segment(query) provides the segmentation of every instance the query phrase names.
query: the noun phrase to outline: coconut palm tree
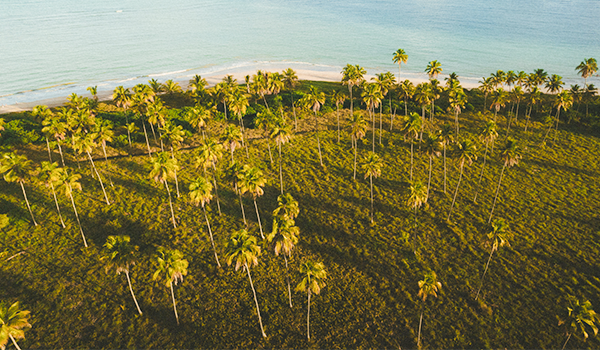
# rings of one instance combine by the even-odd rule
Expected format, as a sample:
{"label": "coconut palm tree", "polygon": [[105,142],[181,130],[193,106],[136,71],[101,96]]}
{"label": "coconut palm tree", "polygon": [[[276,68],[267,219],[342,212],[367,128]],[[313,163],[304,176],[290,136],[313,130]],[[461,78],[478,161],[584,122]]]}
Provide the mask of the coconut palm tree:
{"label": "coconut palm tree", "polygon": [[167,249],[163,247],[159,247],[157,251],[158,255],[156,258],[157,268],[153,275],[153,280],[161,279],[165,284],[166,286],[170,288],[174,310],[177,322],[179,325],[179,320],[177,312],[173,286],[173,284],[177,285],[179,281],[183,281],[183,276],[187,275],[188,261],[183,259],[183,255],[180,251],[175,249],[173,250]]}
{"label": "coconut palm tree", "polygon": [[484,101],[483,110],[485,111],[487,108],[487,96],[494,91],[494,88],[491,77],[486,78],[484,77],[479,81],[480,87],[479,85],[479,89],[484,95]]}
{"label": "coconut palm tree", "polygon": [[[161,130],[161,143],[163,138],[170,147],[171,155],[172,159],[176,161],[175,152],[183,142],[185,134],[181,125],[176,125],[168,121]],[[174,176],[176,187],[177,197],[180,198],[180,193],[178,183],[178,178],[177,169],[175,169]]]}
{"label": "coconut palm tree", "polygon": [[407,79],[402,82],[399,87],[400,96],[404,99],[405,115],[406,116],[408,115],[407,111],[408,101],[409,98],[412,98],[415,92],[415,88],[413,84],[410,80]]}
{"label": "coconut palm tree", "polygon": [[294,219],[298,216],[299,212],[298,202],[293,198],[291,194],[287,193],[278,196],[277,200],[278,202],[278,207],[273,211],[273,215],[285,220],[290,219]]}
{"label": "coconut palm tree", "polygon": [[393,58],[393,62],[398,64],[399,66],[399,70],[398,81],[400,78],[401,63],[407,63],[408,56],[404,50],[403,49],[399,49],[395,52],[394,53]]}
{"label": "coconut palm tree", "polygon": [[496,124],[492,121],[486,121],[484,126],[480,129],[479,138],[485,145],[484,159],[474,198],[475,204],[479,192],[482,179],[486,163],[489,146],[493,144],[498,136],[496,129]]}
{"label": "coconut palm tree", "polygon": [[502,86],[506,81],[506,74],[504,71],[500,70],[499,69],[496,73],[492,73],[491,75],[491,79],[493,87],[496,89],[500,86]]}
{"label": "coconut palm tree", "polygon": [[452,212],[458,192],[464,169],[464,164],[471,165],[473,161],[477,159],[476,151],[476,147],[471,140],[467,139],[461,142],[456,144],[455,148],[453,151],[453,155],[456,160],[459,164],[460,172],[459,178],[451,206],[448,215],[447,220],[449,220]]}
{"label": "coconut palm tree", "polygon": [[283,79],[284,87],[290,92],[291,102],[291,107],[293,112],[295,127],[297,130],[297,122],[296,111],[293,97],[294,93],[293,88],[297,85],[298,81],[298,77],[296,73],[291,67],[283,71],[283,76],[282,81]]}
{"label": "coconut palm tree", "polygon": [[212,198],[212,185],[209,180],[204,177],[198,177],[195,181],[191,183],[189,187],[190,193],[189,193],[191,201],[195,206],[201,205],[202,207],[206,222],[211,243],[214,253],[215,257],[218,267],[221,267],[218,257],[210,224],[207,214],[205,206],[209,203]]}
{"label": "coconut palm tree", "polygon": [[421,181],[415,181],[411,182],[410,189],[410,194],[406,204],[414,210],[414,221],[413,232],[414,240],[413,247],[416,252],[416,239],[417,231],[416,233],[417,221],[417,210],[427,203],[428,197],[428,190]]}
{"label": "coconut palm tree", "polygon": [[555,139],[556,141],[556,137],[558,130],[558,128],[560,112],[561,108],[565,110],[566,111],[567,110],[572,106],[573,102],[573,98],[569,91],[563,91],[558,94],[556,99],[555,102],[555,107],[557,108],[556,117],[556,128]]}
{"label": "coconut palm tree", "polygon": [[458,115],[464,107],[467,102],[467,97],[463,90],[460,86],[456,88],[449,91],[449,109],[455,112],[455,118],[456,132],[457,138],[459,134],[459,130]]}
{"label": "coconut palm tree", "polygon": [[239,185],[238,189],[242,195],[246,193],[250,193],[253,199],[257,215],[257,220],[259,224],[259,228],[261,236],[261,238],[265,239],[263,232],[260,216],[259,210],[257,205],[256,198],[261,196],[265,193],[263,188],[266,183],[266,179],[261,171],[257,168],[252,167],[248,165],[244,165],[240,174],[239,175]]}
{"label": "coconut palm tree", "polygon": [[67,168],[59,168],[57,176],[57,191],[64,193],[70,200],[72,204],[76,218],[78,223],[85,247],[88,247],[87,243],[78,214],[73,196],[73,192],[77,190],[81,191],[82,189],[81,184],[77,181],[82,177],[78,174],[70,173]]}
{"label": "coconut palm tree", "polygon": [[38,226],[36,222],[28,200],[24,185],[25,182],[29,180],[32,167],[32,162],[23,155],[18,155],[12,152],[3,154],[0,160],[0,172],[3,176],[4,180],[9,183],[18,182],[21,187],[27,207],[31,215],[34,226]]}
{"label": "coconut palm tree", "polygon": [[353,86],[360,85],[364,80],[364,75],[366,74],[366,70],[358,65],[353,66],[348,63],[343,69],[341,73],[343,74],[342,80],[342,84],[348,86],[350,96],[351,108],[351,116],[353,113],[353,99],[352,94]]}
{"label": "coconut palm tree", "polygon": [[320,294],[321,289],[325,287],[325,283],[324,281],[327,277],[327,273],[324,264],[320,262],[315,262],[311,260],[307,260],[300,266],[300,272],[303,277],[302,281],[296,286],[296,291],[307,292],[308,297],[307,322],[307,337],[310,341],[310,312],[311,298],[312,294]]}
{"label": "coconut palm tree", "polygon": [[584,335],[584,342],[589,336],[587,331],[587,327],[591,328],[595,337],[598,333],[598,327],[597,323],[600,323],[600,316],[592,309],[592,305],[590,301],[581,302],[573,296],[569,296],[568,298],[570,305],[567,309],[569,314],[565,320],[559,319],[559,326],[564,324],[567,328],[567,338],[562,348],[564,350],[571,336],[579,330]]}
{"label": "coconut palm tree", "polygon": [[274,252],[277,257],[281,252],[285,260],[286,272],[286,279],[288,286],[288,294],[290,309],[292,306],[291,289],[288,266],[288,258],[291,258],[291,251],[298,242],[299,229],[292,218],[285,216],[279,216],[275,215],[273,223],[273,228],[271,232],[267,234],[267,241],[274,244]]}
{"label": "coconut palm tree", "polygon": [[113,126],[112,122],[103,119],[100,123],[96,124],[93,135],[98,143],[99,142],[102,147],[103,154],[105,159],[105,164],[106,162],[108,176],[111,187],[114,187],[110,174],[109,166],[109,162],[107,157],[106,146],[106,142],[112,142],[114,135]]}
{"label": "coconut palm tree", "polygon": [[589,103],[592,99],[597,93],[597,88],[593,85],[595,84],[591,84],[587,85],[583,94],[584,99],[586,102],[586,118],[588,118],[589,108]]}
{"label": "coconut palm tree", "polygon": [[424,274],[424,279],[418,282],[419,289],[418,296],[422,298],[423,304],[420,318],[417,345],[420,349],[421,345],[420,339],[422,320],[423,318],[424,304],[428,296],[432,296],[437,298],[437,293],[441,290],[442,286],[441,282],[437,281],[437,276],[435,272],[431,271]]}
{"label": "coconut palm tree", "polygon": [[[123,108],[126,119],[126,125],[129,125],[127,109],[131,106],[132,102],[132,96],[129,89],[125,89],[122,85],[115,88],[113,93],[112,98],[114,102],[118,107]],[[128,127],[127,129],[129,146],[132,147],[130,130]]]}
{"label": "coconut palm tree", "polygon": [[365,83],[363,90],[361,93],[362,100],[365,104],[369,113],[370,118],[372,122],[372,152],[375,152],[375,125],[374,110],[381,102],[383,95],[380,89],[380,86],[375,83]]}
{"label": "coconut palm tree", "polygon": [[374,209],[373,205],[374,201],[373,194],[373,177],[378,178],[381,174],[381,168],[383,163],[379,157],[373,152],[364,158],[364,164],[362,165],[362,169],[365,173],[365,180],[368,176],[370,180],[371,206],[371,210],[370,215],[371,223],[375,222],[374,221]]}
{"label": "coconut palm tree", "polygon": [[267,141],[270,163],[273,164],[273,159],[270,144],[271,135],[270,132],[275,126],[274,125],[277,121],[277,117],[271,112],[267,110],[263,110],[262,112],[258,112],[254,120],[254,124],[258,129],[262,130],[263,134]]}
{"label": "coconut palm tree", "polygon": [[430,85],[430,89],[429,94],[431,104],[430,111],[430,120],[432,123],[435,113],[435,101],[440,98],[441,94],[444,90],[442,86],[440,86],[440,82],[436,79],[431,79],[429,85]]}
{"label": "coconut palm tree", "polygon": [[148,83],[155,95],[161,94],[161,93],[165,92],[165,86],[159,82],[155,79],[152,79],[148,81]]}
{"label": "coconut palm tree", "polygon": [[428,75],[430,80],[432,79],[436,79],[438,74],[442,72],[441,63],[440,63],[436,60],[429,62],[425,70],[425,71]]}
{"label": "coconut palm tree", "polygon": [[154,181],[165,185],[168,195],[169,199],[169,203],[172,216],[172,222],[175,229],[177,227],[173,208],[170,190],[168,184],[168,179],[175,177],[175,172],[179,167],[176,159],[171,158],[168,153],[164,152],[160,152],[156,154],[156,157],[151,159],[151,163],[152,169],[149,175]]}
{"label": "coconut palm tree", "polygon": [[19,310],[19,302],[16,302],[9,306],[9,304],[2,302],[0,305],[0,349],[5,350],[7,344],[9,339],[11,340],[16,349],[21,350],[16,341],[18,339],[24,339],[24,328],[32,328],[27,319],[31,311],[23,310]]}
{"label": "coconut palm tree", "polygon": [[503,162],[503,167],[500,176],[498,185],[494,199],[493,204],[488,221],[490,223],[492,217],[499,191],[504,171],[507,167],[509,168],[517,164],[522,157],[520,152],[520,148],[515,140],[508,139],[505,145],[500,151],[500,157]]}
{"label": "coconut palm tree", "polygon": [[107,241],[104,245],[105,249],[102,259],[106,261],[106,272],[114,268],[118,276],[122,272],[124,272],[127,278],[129,288],[139,314],[143,315],[132,288],[129,272],[130,266],[134,266],[137,260],[136,253],[139,248],[137,246],[130,244],[130,237],[126,235],[111,236],[113,235],[107,237]]}
{"label": "coconut palm tree", "polygon": [[432,169],[432,165],[433,159],[439,157],[441,154],[440,149],[442,146],[438,137],[434,134],[427,133],[424,139],[424,150],[427,155],[429,159],[429,172],[427,190],[427,197],[429,197],[431,183]]}
{"label": "coconut palm tree", "polygon": [[561,76],[554,74],[552,74],[548,79],[546,82],[545,86],[548,92],[555,94],[561,91],[564,84],[564,83]]}
{"label": "coconut palm tree", "polygon": [[62,227],[66,228],[60,209],[56,194],[55,187],[56,182],[57,184],[59,174],[58,163],[56,162],[52,163],[43,161],[40,167],[37,168],[38,177],[41,182],[47,187],[51,188],[52,193],[60,220]]}
{"label": "coconut palm tree", "polygon": [[575,68],[578,72],[584,79],[584,89],[588,86],[587,83],[587,78],[591,76],[597,72],[598,70],[597,62],[595,58],[590,58],[588,59],[586,58]]}
{"label": "coconut palm tree", "polygon": [[243,169],[243,166],[236,162],[232,162],[226,170],[226,177],[232,185],[234,190],[234,193],[238,195],[240,205],[244,223],[247,227],[247,222],[244,209],[242,197],[242,193],[239,188],[240,186],[240,180]]}
{"label": "coconut palm tree", "polygon": [[185,115],[185,119],[189,122],[191,126],[198,129],[198,132],[202,134],[202,138],[204,141],[206,137],[205,132],[208,122],[212,117],[213,113],[213,109],[207,108],[197,103],[195,106],[188,109]]}
{"label": "coconut palm tree", "polygon": [[494,122],[496,122],[497,116],[498,111],[502,108],[507,104],[509,100],[509,96],[507,92],[503,89],[502,88],[498,88],[495,92],[493,101],[490,107],[490,109],[494,108]]}
{"label": "coconut palm tree", "polygon": [[181,93],[182,91],[182,89],[179,83],[175,82],[172,80],[166,80],[164,84],[164,90],[166,94],[171,95],[175,93]]}
{"label": "coconut palm tree", "polygon": [[[46,126],[51,123],[51,121],[55,118],[54,114],[47,106],[43,105],[38,105],[33,108],[32,112],[32,116],[37,117],[43,118],[42,125]],[[44,135],[46,141],[48,154],[50,163],[52,163],[52,158],[49,140],[49,136],[53,136],[50,133],[47,128],[43,128],[42,131]]]}
{"label": "coconut palm tree", "polygon": [[246,112],[247,108],[249,104],[248,100],[245,94],[237,87],[234,91],[233,87],[229,99],[229,105],[231,112],[237,116],[241,128],[242,136],[242,145],[244,145],[246,149],[247,159],[249,156],[248,147],[244,139],[245,130],[243,122],[243,116]]}
{"label": "coconut palm tree", "polygon": [[86,153],[94,171],[100,183],[107,205],[111,205],[109,200],[100,175],[96,167],[92,157],[91,153],[96,145],[93,135],[89,134],[80,134],[73,136],[73,144],[76,151],[80,154],[85,152]]}
{"label": "coconut palm tree", "polygon": [[526,122],[524,130],[524,132],[527,132],[527,129],[532,111],[534,105],[535,105],[540,102],[542,98],[542,94],[538,87],[534,86],[529,89],[528,97],[529,103],[529,109],[526,115]]}
{"label": "coconut palm tree", "polygon": [[66,121],[70,119],[72,115],[72,110],[68,110],[61,106],[54,117],[49,119],[45,119],[42,122],[43,127],[42,130],[43,133],[51,136],[56,139],[57,144],[61,158],[61,162],[63,167],[65,166],[64,158],[61,145],[61,142],[65,139],[67,130]]}
{"label": "coconut palm tree", "polygon": [[221,211],[218,193],[216,178],[216,171],[217,173],[216,165],[218,161],[222,158],[223,152],[223,145],[216,142],[212,139],[205,139],[199,149],[200,154],[196,159],[196,167],[202,167],[206,177],[206,169],[211,168],[213,169],[212,175],[215,194],[219,215],[221,215]]}
{"label": "coconut palm tree", "polygon": [[[516,101],[516,104],[515,123],[516,123],[518,119],[520,102],[523,97],[524,93],[521,87],[519,86],[515,86],[512,90],[510,94],[510,99],[513,101],[513,107]],[[511,124],[512,116],[513,115],[509,115],[509,118],[507,128],[506,138],[508,138],[509,133]]]}
{"label": "coconut palm tree", "polygon": [[282,166],[282,145],[289,141],[291,139],[292,135],[291,127],[287,125],[286,125],[284,121],[275,125],[271,132],[271,136],[276,142],[278,146],[279,158],[279,166],[280,184],[281,194],[283,194],[283,189]]}
{"label": "coconut palm tree", "polygon": [[225,148],[229,150],[231,154],[231,162],[233,163],[235,162],[234,157],[234,150],[241,145],[242,141],[242,133],[240,128],[233,125],[228,125],[223,131],[221,135],[221,140]]}
{"label": "coconut palm tree", "polygon": [[270,93],[267,76],[266,74],[259,70],[258,70],[256,74],[252,76],[252,80],[251,89],[255,94],[262,98],[268,110],[270,110],[267,102],[265,96]]}
{"label": "coconut palm tree", "polygon": [[492,231],[487,234],[489,240],[491,245],[491,250],[490,255],[486,264],[476,296],[475,300],[477,300],[483,283],[484,278],[488,269],[493,253],[500,247],[506,246],[510,246],[509,240],[508,224],[502,219],[496,219],[492,224]]}
{"label": "coconut palm tree", "polygon": [[414,156],[414,142],[418,137],[419,132],[422,128],[423,120],[417,113],[412,112],[411,114],[405,117],[403,122],[402,131],[406,137],[408,137],[411,141],[411,162],[410,181],[412,181],[413,175],[413,170],[414,164],[413,160]]}
{"label": "coconut palm tree", "polygon": [[[371,79],[379,86],[380,95],[380,104],[379,102],[380,114],[379,124],[380,128],[379,139],[380,146],[382,143],[382,115],[383,99],[394,86],[396,82],[394,75],[389,72],[384,73],[377,73],[375,77]],[[391,97],[390,99],[390,116],[391,114]]]}
{"label": "coconut palm tree", "polygon": [[438,138],[442,146],[443,150],[444,177],[444,193],[446,193],[447,182],[446,163],[446,149],[449,144],[453,142],[452,127],[448,124],[444,124],[438,131]]}
{"label": "coconut palm tree", "polygon": [[[416,86],[415,90],[415,94],[414,96],[417,102],[422,108],[422,118],[425,122],[425,109],[431,102],[433,94],[430,84],[426,83],[421,83]],[[422,130],[423,125],[422,123],[421,130]]]}
{"label": "coconut palm tree", "polygon": [[238,231],[233,232],[230,239],[227,244],[226,249],[226,260],[228,265],[231,265],[235,260],[235,271],[238,271],[241,266],[246,270],[254,296],[259,322],[262,336],[266,338],[263,326],[258,302],[255,289],[254,288],[250,272],[251,267],[258,265],[258,258],[261,252],[261,248],[257,243],[255,237],[249,234],[247,230],[243,229]]}
{"label": "coconut palm tree", "polygon": [[208,84],[206,80],[199,75],[194,75],[192,79],[189,80],[188,84],[191,92],[195,93],[197,95],[205,89]]}
{"label": "coconut palm tree", "polygon": [[336,107],[337,122],[338,134],[338,144],[340,141],[341,136],[340,127],[340,126],[339,105],[344,103],[347,98],[347,96],[341,91],[338,90],[334,91],[331,97],[331,100],[335,103]]}
{"label": "coconut palm tree", "polygon": [[314,112],[315,122],[315,132],[317,137],[320,165],[323,166],[322,156],[321,151],[319,134],[317,113],[325,102],[325,93],[320,91],[313,86],[309,86],[309,92],[299,101],[305,108],[310,109]]}
{"label": "coconut palm tree", "polygon": [[367,125],[367,121],[363,118],[361,114],[357,113],[358,114],[352,114],[349,118],[353,148],[354,148],[354,172],[353,179],[356,179],[357,155],[357,148],[358,140],[362,139],[366,134]]}

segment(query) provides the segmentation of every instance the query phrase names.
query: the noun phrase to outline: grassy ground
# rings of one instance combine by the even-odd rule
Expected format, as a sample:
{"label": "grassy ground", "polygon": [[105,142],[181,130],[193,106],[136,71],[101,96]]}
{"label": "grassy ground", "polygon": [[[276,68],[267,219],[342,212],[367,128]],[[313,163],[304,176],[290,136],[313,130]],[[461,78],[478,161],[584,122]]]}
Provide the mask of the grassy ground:
{"label": "grassy ground", "polygon": [[[418,211],[417,240],[413,240],[413,212],[407,205],[411,147],[397,130],[391,131],[384,115],[382,142],[374,147],[385,163],[381,177],[375,180],[375,224],[369,222],[369,184],[359,169],[357,180],[352,180],[353,154],[346,129],[338,143],[334,111],[320,118],[324,168],[319,165],[313,119],[301,119],[297,135],[283,147],[284,186],[299,202],[300,239],[290,264],[293,285],[301,280],[297,268],[305,258],[324,262],[328,272],[327,286],[311,302],[311,342],[306,341],[306,294],[293,291],[293,309],[287,305],[284,263],[264,241],[258,267],[251,269],[268,338],[262,339],[247,275],[230,267],[217,269],[201,210],[188,202],[187,188],[198,172],[192,167],[193,147],[179,152],[181,197],[174,200],[178,229],[172,228],[166,191],[148,177],[150,166],[142,144],[137,145],[139,156],[114,157],[108,165],[99,159],[98,166],[104,174],[111,173],[114,187],[107,186],[112,205],[105,206],[98,182],[90,177],[89,164],[82,162],[80,171],[70,156],[67,164],[82,175],[83,192],[75,196],[90,248],[84,248],[68,199],[59,199],[68,228],[61,228],[50,193],[40,186],[26,185],[39,226],[33,228],[18,185],[0,182],[0,207],[12,222],[0,235],[0,300],[18,301],[30,312],[32,328],[21,343],[24,348],[359,348],[415,348],[420,314],[424,310],[422,341],[426,348],[558,348],[567,339],[556,318],[566,316],[567,294],[590,300],[597,310],[600,305],[600,156],[600,139],[591,133],[561,124],[556,142],[540,146],[545,130],[537,121],[526,136],[522,121],[510,134],[521,143],[523,158],[518,166],[505,170],[494,217],[507,220],[514,237],[494,255],[478,301],[473,300],[491,247],[486,244],[487,221],[502,165],[496,153],[489,157],[477,203],[472,202],[483,157],[483,145],[477,140],[479,159],[466,169],[450,222],[446,218],[458,177],[458,166],[448,158],[448,188],[444,194],[442,158],[435,159],[429,206]],[[133,243],[140,246],[139,261],[131,270],[133,286],[144,314],[138,316],[123,275],[107,274],[99,257],[107,235],[130,234]],[[271,165],[265,141],[254,131],[248,161],[243,150],[236,151],[236,159],[262,168],[269,180],[264,195],[257,200],[265,228],[270,229],[279,188],[277,154]],[[168,289],[152,281],[156,246],[180,249],[189,261],[189,273],[175,289],[181,325],[176,324]],[[218,181],[222,213],[219,217],[214,199],[209,214],[222,264],[225,243],[231,232],[244,227],[237,198],[228,182]],[[417,296],[419,282],[427,270],[434,270],[443,286],[438,298],[429,298],[424,304]],[[469,111],[462,114],[460,138],[475,138],[485,116]],[[415,178],[427,182],[428,158],[418,150],[415,154]],[[569,348],[600,348],[598,337],[584,342],[579,334],[570,339]],[[21,149],[37,162],[48,157],[43,143]],[[252,231],[259,234],[252,201],[247,197],[244,203]],[[370,130],[359,144],[359,162],[372,148]],[[499,118],[500,134],[495,150],[503,143],[506,121],[502,114]],[[439,115],[436,124],[453,123],[453,116]],[[112,156],[128,151],[110,149]]]}

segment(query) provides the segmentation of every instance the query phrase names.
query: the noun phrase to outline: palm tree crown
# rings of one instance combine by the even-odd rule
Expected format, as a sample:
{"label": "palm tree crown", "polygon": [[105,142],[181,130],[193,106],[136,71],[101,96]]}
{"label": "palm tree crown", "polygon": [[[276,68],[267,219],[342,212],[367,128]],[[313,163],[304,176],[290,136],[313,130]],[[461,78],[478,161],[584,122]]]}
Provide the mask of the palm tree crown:
{"label": "palm tree crown", "polygon": [[32,328],[27,319],[31,311],[19,310],[19,302],[16,302],[10,306],[3,302],[0,305],[0,349],[4,350],[9,340],[12,341],[16,348],[20,350],[16,342],[16,339],[24,339],[24,328]]}

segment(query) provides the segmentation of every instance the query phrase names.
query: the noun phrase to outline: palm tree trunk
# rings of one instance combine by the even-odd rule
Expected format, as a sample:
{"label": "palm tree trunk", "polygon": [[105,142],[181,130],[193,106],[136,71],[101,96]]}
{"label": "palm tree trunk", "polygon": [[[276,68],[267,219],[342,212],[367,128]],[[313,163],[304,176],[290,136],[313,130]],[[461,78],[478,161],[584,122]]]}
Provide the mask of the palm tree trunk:
{"label": "palm tree trunk", "polygon": [[[108,170],[109,162],[107,158],[107,155],[105,147],[105,143],[103,140],[102,145],[103,153],[105,160],[106,165]],[[108,175],[106,176],[108,176],[111,187],[114,187],[114,185],[111,178],[110,174],[110,170],[107,171]]]}
{"label": "palm tree trunk", "polygon": [[270,146],[270,139],[271,138],[267,137],[267,143],[269,155],[270,161],[271,166],[272,166],[274,161],[273,160],[272,154]]}
{"label": "palm tree trunk", "polygon": [[432,173],[432,157],[429,157],[429,172],[428,181],[427,194],[427,198],[429,198],[430,188],[431,179]]}
{"label": "palm tree trunk", "polygon": [[417,345],[420,349],[421,345],[420,338],[421,330],[423,315],[423,310],[422,310],[420,318],[418,334],[418,338]]}
{"label": "palm tree trunk", "polygon": [[57,199],[56,193],[53,185],[51,181],[50,183],[52,191],[52,192],[57,209],[61,223],[62,227],[65,228],[66,228],[66,226],[63,220],[60,209]]}
{"label": "palm tree trunk", "polygon": [[443,152],[444,160],[443,158],[444,168],[444,193],[446,193],[447,176],[445,175],[447,174],[446,169],[446,142],[444,142],[443,145]]}
{"label": "palm tree trunk", "polygon": [[148,137],[147,132],[144,122],[142,118],[142,122],[145,138],[146,142],[149,156],[151,157],[151,149],[150,149]]}
{"label": "palm tree trunk", "polygon": [[559,122],[559,118],[561,107],[559,106],[557,110],[556,121],[556,129],[554,138],[554,142],[556,142],[556,139],[558,131]]}
{"label": "palm tree trunk", "polygon": [[413,249],[416,254],[416,246],[417,234],[416,230],[417,226],[417,207],[418,206],[414,205],[414,218],[413,223],[414,221],[413,230]]}
{"label": "palm tree trunk", "polygon": [[263,232],[262,225],[260,217],[259,211],[256,200],[254,198],[254,203],[257,215],[258,225],[259,223],[259,228],[262,240],[263,239],[265,238]]}
{"label": "palm tree trunk", "polygon": [[[178,182],[177,170],[175,167],[174,171],[176,186],[177,197],[179,198],[180,196],[180,194]],[[176,163],[177,161],[177,160],[174,155],[174,150],[172,146],[171,148],[172,158]]]}
{"label": "palm tree trunk", "polygon": [[270,109],[268,105],[264,94],[262,95],[266,108],[267,106],[267,108],[270,113]]}
{"label": "palm tree trunk", "polygon": [[215,244],[214,242],[211,228],[204,205],[202,207],[207,224],[209,235],[213,249],[215,256],[216,261],[218,265],[218,267],[221,267],[216,250]]}
{"label": "palm tree trunk", "polygon": [[562,350],[563,350],[565,349],[566,345],[570,338],[572,334],[573,333],[569,333],[569,334],[566,341],[565,342],[562,348]]}
{"label": "palm tree trunk", "polygon": [[375,123],[375,119],[373,111],[374,111],[374,107],[373,106],[370,110],[370,114],[372,122],[372,151],[374,154],[375,150],[375,138],[376,130]]}
{"label": "palm tree trunk", "polygon": [[372,175],[370,175],[370,183],[371,201],[371,221],[373,224],[374,210],[374,205],[373,190],[373,186]]}
{"label": "palm tree trunk", "polygon": [[21,349],[18,345],[16,341],[13,336],[9,333],[9,336],[11,340],[13,343],[13,344],[17,350],[21,350]]}
{"label": "palm tree trunk", "polygon": [[130,131],[128,125],[129,125],[128,120],[127,112],[125,110],[126,122],[126,126],[128,138],[129,147],[131,148],[132,146]]}
{"label": "palm tree trunk", "polygon": [[49,142],[47,135],[45,138],[46,139],[47,147],[49,158],[50,163],[52,163],[52,158]]}
{"label": "palm tree trunk", "polygon": [[279,159],[279,170],[280,184],[281,194],[283,194],[283,188],[282,169],[282,162],[281,145],[281,141],[278,141]]}
{"label": "palm tree trunk", "polygon": [[266,335],[263,328],[261,315],[260,312],[256,294],[253,284],[249,268],[247,264],[245,264],[244,267],[245,267],[248,274],[249,279],[253,293],[257,310],[257,312],[259,320],[260,328],[261,328],[262,336],[266,338]]}
{"label": "palm tree trunk", "polygon": [[130,291],[136,306],[138,311],[141,316],[142,314],[142,312],[140,308],[136,298],[133,291],[132,286],[130,279],[129,272],[126,270],[125,272],[127,279]]}
{"label": "palm tree trunk", "polygon": [[382,144],[382,102],[380,105],[380,125],[379,142],[381,146]]}
{"label": "palm tree trunk", "polygon": [[168,193],[169,201],[170,208],[172,216],[172,220],[174,227],[175,228],[176,228],[176,224],[172,202],[170,191],[168,184],[168,183],[165,179],[164,183]]}
{"label": "palm tree trunk", "polygon": [[336,103],[337,110],[336,115],[337,113],[337,120],[338,138],[338,143],[340,142],[341,134],[340,129],[340,125],[339,108],[339,103]]}
{"label": "palm tree trunk", "polygon": [[57,137],[57,143],[59,150],[60,155],[61,157],[61,161],[64,168],[65,166],[64,157],[63,155],[62,148],[60,144],[60,141]]}
{"label": "palm tree trunk", "polygon": [[494,199],[493,204],[488,221],[489,224],[491,221],[491,220],[495,206],[499,191],[501,183],[502,177],[503,177],[503,173],[506,167],[506,164],[504,164],[504,165],[501,172],[499,181],[498,185]]}
{"label": "palm tree trunk", "polygon": [[407,96],[405,96],[404,101],[405,112],[405,116],[407,116]]}
{"label": "palm tree trunk", "polygon": [[80,230],[84,242],[84,246],[87,248],[88,247],[85,236],[83,232],[81,224],[75,204],[74,199],[72,193],[72,189],[70,185],[68,185],[69,187],[69,194],[76,217]]}
{"label": "palm tree trunk", "polygon": [[172,282],[170,282],[170,286],[174,311],[176,318],[177,323],[179,326],[178,312],[177,314],[176,303],[174,293],[173,286]]}
{"label": "palm tree trunk", "polygon": [[24,195],[25,201],[26,199],[26,204],[32,218],[32,220],[34,224],[34,226],[36,226],[38,225],[34,218],[26,193],[23,182],[21,181],[19,181],[19,183],[21,186]]}
{"label": "palm tree trunk", "polygon": [[292,107],[293,114],[294,118],[295,126],[295,130],[297,130],[297,121],[296,112],[294,104],[293,95],[293,90],[290,95],[291,95]]}
{"label": "palm tree trunk", "polygon": [[481,278],[480,285],[477,292],[475,300],[479,299],[478,298],[478,296],[482,287],[483,281],[487,271],[493,254],[495,250],[493,248],[492,250],[489,257],[485,267],[484,272]]}
{"label": "palm tree trunk", "polygon": [[[350,97],[351,107],[350,105],[351,109],[351,118],[353,115],[353,103],[352,90],[352,86],[353,85],[349,84],[348,85]],[[587,113],[586,116],[587,118]]]}
{"label": "palm tree trunk", "polygon": [[423,105],[422,108],[422,120],[420,134],[419,140],[420,142],[422,141],[422,137],[424,128],[425,120],[425,105]]}
{"label": "palm tree trunk", "polygon": [[288,286],[288,290],[289,302],[290,308],[292,308],[291,289],[290,281],[289,277],[289,273],[288,264],[287,258],[285,254],[284,255],[283,253],[286,267],[286,279]]}
{"label": "palm tree trunk", "polygon": [[410,178],[411,183],[413,179],[413,151],[414,141],[411,137],[411,163]]}
{"label": "palm tree trunk", "polygon": [[322,156],[321,151],[319,134],[318,127],[318,121],[316,111],[315,112],[315,128],[318,144],[318,149],[319,155],[320,165],[323,166]]}
{"label": "palm tree trunk", "polygon": [[[238,192],[239,196],[239,200],[241,208],[241,210],[243,217],[244,223],[247,227],[247,222],[243,205],[242,196],[241,191],[238,191],[236,187],[236,192]],[[237,188],[237,185],[236,186]]]}
{"label": "palm tree trunk", "polygon": [[488,142],[486,142],[486,145],[484,155],[484,162],[482,166],[482,170],[481,171],[479,180],[477,185],[477,189],[473,200],[476,204],[476,201],[480,187],[481,179],[482,181],[483,173],[485,168],[487,155],[488,149]]}
{"label": "palm tree trunk", "polygon": [[151,127],[151,130],[153,134],[153,138],[154,138],[156,144],[158,142],[156,136],[155,130],[154,129],[153,124],[154,123],[150,122],[149,123]]}
{"label": "palm tree trunk", "polygon": [[308,301],[307,318],[307,335],[309,341],[310,339],[310,328],[309,324],[310,316],[310,306],[311,292],[310,287],[309,285],[308,292]]}
{"label": "palm tree trunk", "polygon": [[456,126],[457,140],[459,135],[459,131],[458,114],[458,110],[455,110],[455,122]]}
{"label": "palm tree trunk", "polygon": [[86,151],[87,154],[90,160],[94,171],[98,177],[99,182],[100,182],[103,193],[106,201],[107,205],[110,205],[104,186],[99,173],[98,174],[97,168],[96,168],[90,153]]}
{"label": "palm tree trunk", "polygon": [[461,163],[459,179],[457,185],[453,199],[450,210],[448,215],[447,220],[449,220],[452,212],[453,206],[454,206],[458,191],[462,177],[463,173],[463,167],[464,167]]}
{"label": "palm tree trunk", "polygon": [[[355,142],[354,153],[354,172],[353,179],[356,180],[356,176],[357,162],[357,142]],[[353,139],[354,141],[354,137],[353,135]]]}
{"label": "palm tree trunk", "polygon": [[213,181],[215,192],[215,196],[217,203],[219,213],[219,217],[221,215],[221,211],[219,199],[218,194],[217,184],[216,179],[215,172],[216,174],[216,168],[214,163],[212,164],[213,170]]}

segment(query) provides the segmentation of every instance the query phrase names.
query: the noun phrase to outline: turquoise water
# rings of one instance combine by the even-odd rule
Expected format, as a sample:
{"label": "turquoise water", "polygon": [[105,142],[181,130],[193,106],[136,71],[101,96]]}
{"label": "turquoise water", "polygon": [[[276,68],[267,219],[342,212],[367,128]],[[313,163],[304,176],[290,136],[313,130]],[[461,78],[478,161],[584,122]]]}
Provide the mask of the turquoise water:
{"label": "turquoise water", "polygon": [[537,68],[561,75],[567,83],[583,83],[574,69],[584,58],[594,57],[600,60],[600,0],[534,0],[530,1],[356,0],[297,1],[293,0],[206,0],[141,1],[125,0],[81,1],[0,0],[0,105],[28,102],[77,93],[84,94],[87,86],[98,85],[99,90],[111,90],[118,85],[129,86],[155,78],[162,82],[167,79],[186,80],[193,75],[253,68],[260,64],[339,72],[346,63],[359,64],[371,73],[382,71],[398,72],[391,56],[396,49],[403,48],[409,55],[408,64],[401,69],[409,76],[419,76],[431,59],[440,61],[445,73],[456,72],[459,76],[476,81],[498,69],[532,71]]}

